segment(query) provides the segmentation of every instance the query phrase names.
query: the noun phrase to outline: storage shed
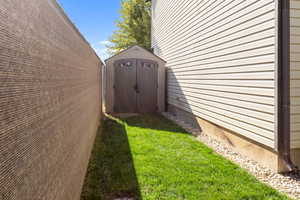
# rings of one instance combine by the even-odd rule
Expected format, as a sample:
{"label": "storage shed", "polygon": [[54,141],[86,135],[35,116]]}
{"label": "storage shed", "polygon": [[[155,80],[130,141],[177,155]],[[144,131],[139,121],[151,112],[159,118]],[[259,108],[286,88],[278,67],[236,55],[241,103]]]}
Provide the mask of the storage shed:
{"label": "storage shed", "polygon": [[140,113],[163,112],[165,109],[165,61],[140,46],[135,45],[106,60],[106,80],[105,103],[105,109],[107,113]]}

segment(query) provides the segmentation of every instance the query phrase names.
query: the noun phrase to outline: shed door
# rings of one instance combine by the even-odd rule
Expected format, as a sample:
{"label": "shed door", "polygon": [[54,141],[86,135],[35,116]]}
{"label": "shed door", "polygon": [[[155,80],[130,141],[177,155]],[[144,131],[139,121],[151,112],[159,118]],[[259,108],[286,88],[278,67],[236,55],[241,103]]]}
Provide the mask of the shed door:
{"label": "shed door", "polygon": [[115,94],[114,103],[114,112],[119,113],[133,113],[137,112],[137,99],[136,86],[137,64],[136,59],[123,59],[125,60],[120,60],[115,62],[114,65],[114,70],[115,70],[114,74],[115,78],[114,83],[114,96]]}
{"label": "shed door", "polygon": [[148,60],[137,60],[137,84],[138,88],[137,93],[137,106],[138,112],[143,113],[152,112],[156,112],[157,110],[157,92],[158,84],[157,86],[158,81],[157,78],[158,72],[157,70],[158,66],[155,62]]}

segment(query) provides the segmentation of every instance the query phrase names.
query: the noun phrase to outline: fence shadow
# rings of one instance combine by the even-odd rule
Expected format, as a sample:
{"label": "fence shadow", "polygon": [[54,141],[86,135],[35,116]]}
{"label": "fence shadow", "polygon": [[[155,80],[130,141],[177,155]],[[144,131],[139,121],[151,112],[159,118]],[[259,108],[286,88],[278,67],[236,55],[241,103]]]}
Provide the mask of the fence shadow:
{"label": "fence shadow", "polygon": [[126,198],[130,199],[141,200],[142,198],[138,181],[128,140],[126,130],[122,122],[118,120],[109,118],[103,122],[103,123],[97,134],[85,181],[81,198],[81,200],[109,200]]}
{"label": "fence shadow", "polygon": [[[179,126],[174,126],[175,123],[169,120],[162,116],[163,115],[152,113],[154,114],[143,114],[136,116],[128,118],[123,118],[122,120],[132,127],[137,127],[154,130],[165,131],[171,132],[179,134],[189,134],[191,133],[187,133],[184,129]],[[158,128],[157,124],[161,124],[160,125]]]}

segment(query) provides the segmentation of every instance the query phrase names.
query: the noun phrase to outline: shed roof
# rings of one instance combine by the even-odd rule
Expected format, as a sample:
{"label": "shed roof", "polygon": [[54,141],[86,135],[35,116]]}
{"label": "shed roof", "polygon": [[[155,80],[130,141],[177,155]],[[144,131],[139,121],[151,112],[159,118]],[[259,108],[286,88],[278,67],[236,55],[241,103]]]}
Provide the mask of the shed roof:
{"label": "shed roof", "polygon": [[125,53],[130,50],[134,48],[135,47],[137,47],[145,52],[150,55],[154,56],[162,61],[166,63],[166,61],[153,53],[146,49],[138,45],[134,45],[120,52],[105,60],[105,62],[109,61],[109,60],[118,56],[124,53]]}

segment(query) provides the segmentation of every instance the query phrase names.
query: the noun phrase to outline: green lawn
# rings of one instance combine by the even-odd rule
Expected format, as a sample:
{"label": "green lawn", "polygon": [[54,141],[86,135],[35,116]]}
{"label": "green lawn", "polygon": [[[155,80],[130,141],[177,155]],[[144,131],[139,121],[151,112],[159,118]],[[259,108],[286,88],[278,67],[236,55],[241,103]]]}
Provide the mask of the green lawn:
{"label": "green lawn", "polygon": [[178,200],[182,199],[191,200],[262,200],[289,199],[285,196],[280,194],[275,190],[259,182],[252,176],[238,166],[216,154],[209,148],[199,142],[192,136],[186,133],[184,130],[168,120],[158,115],[144,115],[122,119],[116,119],[112,118],[103,122],[102,127],[99,129],[89,166],[82,195],[82,200],[110,200],[119,197],[135,197],[135,199],[154,200]]}

